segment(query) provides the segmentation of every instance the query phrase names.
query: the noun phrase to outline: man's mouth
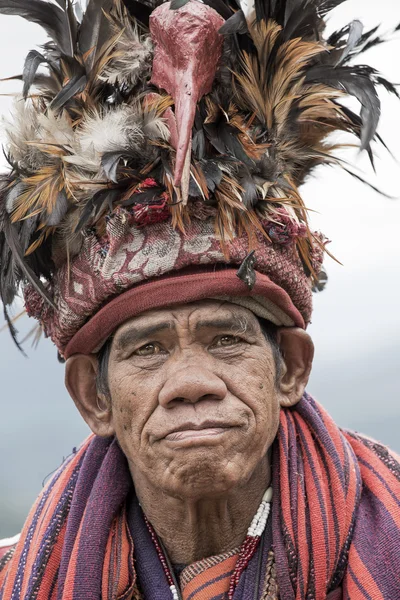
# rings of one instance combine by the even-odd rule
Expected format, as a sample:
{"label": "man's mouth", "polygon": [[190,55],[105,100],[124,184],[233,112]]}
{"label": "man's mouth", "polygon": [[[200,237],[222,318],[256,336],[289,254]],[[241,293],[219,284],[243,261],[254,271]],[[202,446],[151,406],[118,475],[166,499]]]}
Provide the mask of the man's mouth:
{"label": "man's mouth", "polygon": [[215,421],[207,421],[201,424],[189,423],[183,424],[167,434],[164,438],[167,441],[172,441],[174,442],[186,440],[194,441],[198,439],[205,441],[205,438],[212,438],[225,433],[234,426],[231,424],[223,423]]}
{"label": "man's mouth", "polygon": [[165,440],[170,441],[193,440],[202,438],[213,437],[219,435],[226,432],[230,428],[224,427],[216,427],[212,428],[196,429],[189,429],[180,431],[172,432],[166,436]]}

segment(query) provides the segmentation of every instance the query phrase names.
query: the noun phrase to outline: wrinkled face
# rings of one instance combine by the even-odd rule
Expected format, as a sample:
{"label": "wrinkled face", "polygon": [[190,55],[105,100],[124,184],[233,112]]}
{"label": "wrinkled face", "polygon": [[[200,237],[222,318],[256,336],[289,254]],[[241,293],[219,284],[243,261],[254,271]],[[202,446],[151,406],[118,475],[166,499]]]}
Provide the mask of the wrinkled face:
{"label": "wrinkled face", "polygon": [[226,303],[204,301],[174,309],[156,310],[135,318],[120,327],[113,338],[109,363],[109,386],[111,395],[113,428],[129,463],[133,479],[140,478],[174,496],[195,498],[204,495],[204,489],[211,495],[224,493],[234,486],[247,482],[265,456],[276,435],[279,421],[279,392],[275,382],[276,370],[272,350],[265,338],[256,317],[247,309]]}

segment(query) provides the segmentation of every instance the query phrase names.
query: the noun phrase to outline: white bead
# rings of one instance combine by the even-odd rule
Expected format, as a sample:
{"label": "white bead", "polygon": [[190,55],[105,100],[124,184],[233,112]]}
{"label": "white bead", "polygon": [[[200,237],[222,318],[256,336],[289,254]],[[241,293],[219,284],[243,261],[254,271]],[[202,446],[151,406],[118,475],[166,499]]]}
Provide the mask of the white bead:
{"label": "white bead", "polygon": [[270,503],[272,499],[272,487],[270,487],[265,493],[256,514],[253,519],[247,533],[248,536],[253,537],[258,537],[262,535],[265,529],[269,514],[270,510]]}
{"label": "white bead", "polygon": [[272,487],[269,487],[264,494],[262,501],[265,502],[269,504],[272,500],[273,495],[273,491]]}
{"label": "white bead", "polygon": [[171,585],[170,588],[172,595],[173,600],[179,600],[179,598],[175,585]]}

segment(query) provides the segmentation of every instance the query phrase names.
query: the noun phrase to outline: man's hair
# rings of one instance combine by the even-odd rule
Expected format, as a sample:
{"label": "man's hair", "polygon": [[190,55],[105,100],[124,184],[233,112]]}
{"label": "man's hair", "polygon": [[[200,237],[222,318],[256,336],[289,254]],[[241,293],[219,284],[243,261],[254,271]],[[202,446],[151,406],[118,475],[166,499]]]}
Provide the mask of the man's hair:
{"label": "man's hair", "polygon": [[[108,368],[111,349],[113,337],[111,335],[99,351],[97,355],[98,361],[98,371],[96,381],[97,389],[99,393],[103,394],[106,398],[110,399],[110,393],[108,381]],[[257,317],[263,334],[266,340],[270,345],[274,360],[276,371],[275,384],[277,385],[280,379],[282,363],[282,356],[277,337],[277,326],[265,319]],[[244,323],[244,329],[246,326]]]}

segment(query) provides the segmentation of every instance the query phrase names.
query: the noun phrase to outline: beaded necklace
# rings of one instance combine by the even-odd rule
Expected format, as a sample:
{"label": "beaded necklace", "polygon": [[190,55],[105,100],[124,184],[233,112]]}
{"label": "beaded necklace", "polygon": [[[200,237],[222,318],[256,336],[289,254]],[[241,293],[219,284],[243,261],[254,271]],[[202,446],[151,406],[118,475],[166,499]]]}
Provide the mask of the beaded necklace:
{"label": "beaded necklace", "polygon": [[[241,546],[238,559],[233,573],[230,580],[230,584],[228,594],[228,600],[233,600],[234,593],[239,582],[240,578],[256,551],[267,524],[273,492],[271,486],[264,494],[261,502],[256,514],[253,519],[247,533],[246,537]],[[181,600],[181,595],[170,563],[165,550],[154,529],[145,516],[144,517],[145,521],[158,555],[166,577],[171,593],[172,600]]]}

